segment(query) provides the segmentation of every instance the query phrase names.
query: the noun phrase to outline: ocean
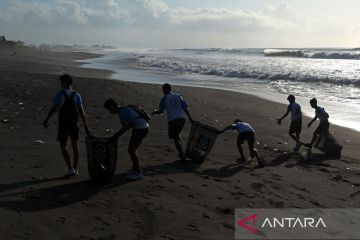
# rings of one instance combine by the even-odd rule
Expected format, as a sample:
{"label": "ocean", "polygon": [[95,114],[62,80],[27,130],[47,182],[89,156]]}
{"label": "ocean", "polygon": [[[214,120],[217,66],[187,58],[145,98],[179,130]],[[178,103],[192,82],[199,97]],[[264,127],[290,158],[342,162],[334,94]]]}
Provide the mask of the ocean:
{"label": "ocean", "polygon": [[[213,88],[246,93],[277,102],[288,104],[286,98],[288,94],[294,94],[301,105],[304,113],[309,116],[314,116],[314,111],[309,104],[310,98],[316,97],[320,106],[324,107],[330,115],[330,122],[360,131],[360,49],[266,49],[237,49],[212,48],[208,49],[143,49],[139,50],[115,49],[97,50],[96,52],[104,55],[99,58],[84,60],[82,67],[89,68],[113,70],[112,79],[161,84],[167,82],[178,85]],[[270,116],[276,118],[281,116]],[[247,104],[239,102],[238,104]]]}

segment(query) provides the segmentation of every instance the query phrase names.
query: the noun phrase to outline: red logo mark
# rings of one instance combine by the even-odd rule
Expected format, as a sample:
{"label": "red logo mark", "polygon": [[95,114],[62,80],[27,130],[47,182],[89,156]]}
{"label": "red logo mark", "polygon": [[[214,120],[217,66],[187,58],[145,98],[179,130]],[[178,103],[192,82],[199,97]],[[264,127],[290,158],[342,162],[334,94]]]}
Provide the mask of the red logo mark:
{"label": "red logo mark", "polygon": [[[257,214],[254,214],[241,220],[237,221],[237,224],[242,227],[249,231],[250,231],[255,234],[257,234],[258,231],[254,228],[256,224],[256,222]],[[248,221],[249,221],[252,220],[251,226],[244,224]]]}

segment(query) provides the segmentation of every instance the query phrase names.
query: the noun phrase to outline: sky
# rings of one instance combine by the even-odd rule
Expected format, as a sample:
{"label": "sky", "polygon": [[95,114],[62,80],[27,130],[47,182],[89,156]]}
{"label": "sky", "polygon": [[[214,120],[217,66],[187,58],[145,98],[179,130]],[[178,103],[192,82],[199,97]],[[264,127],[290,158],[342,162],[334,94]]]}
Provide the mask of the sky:
{"label": "sky", "polygon": [[238,0],[80,0],[76,1],[66,0],[0,0],[0,34],[5,34],[8,39],[21,40],[27,43],[81,44],[88,45],[97,44],[133,48],[199,48],[216,47],[239,48],[253,48],[286,47],[290,48],[311,47],[360,47],[360,0],[354,0]]}

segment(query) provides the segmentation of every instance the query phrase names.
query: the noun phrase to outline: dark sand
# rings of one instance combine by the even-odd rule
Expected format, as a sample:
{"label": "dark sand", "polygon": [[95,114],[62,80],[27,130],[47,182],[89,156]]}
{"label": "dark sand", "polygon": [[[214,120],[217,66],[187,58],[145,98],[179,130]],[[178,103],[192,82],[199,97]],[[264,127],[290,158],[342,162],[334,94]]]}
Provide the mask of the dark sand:
{"label": "dark sand", "polygon": [[[66,72],[75,76],[74,88],[82,94],[90,128],[98,135],[109,136],[113,130],[120,127],[118,119],[108,114],[102,107],[104,100],[111,97],[127,104],[136,104],[150,111],[157,108],[161,94],[160,86],[156,85],[104,80],[109,73],[105,71],[80,69],[71,60],[92,57],[85,53],[70,53],[34,52],[27,50],[18,50],[17,55],[12,57],[9,51],[0,51],[0,120],[7,119],[8,123],[0,123],[0,239],[216,239],[234,239],[234,208],[281,208],[285,207],[308,208],[339,208],[360,207],[359,132],[331,125],[331,130],[344,146],[343,156],[340,160],[328,158],[316,150],[308,159],[304,148],[300,154],[290,154],[294,143],[287,134],[289,119],[284,120],[281,127],[277,126],[275,119],[284,113],[286,106],[243,94],[224,91],[186,87],[175,87],[175,91],[180,92],[190,104],[192,114],[196,120],[221,128],[239,117],[256,128],[257,148],[268,164],[265,168],[257,169],[255,160],[245,167],[237,166],[236,133],[228,132],[218,137],[215,147],[204,164],[198,168],[186,167],[176,163],[177,157],[174,145],[168,140],[166,118],[157,116],[152,119],[150,133],[140,150],[145,177],[143,181],[127,182],[123,174],[130,166],[127,145],[129,134],[124,135],[119,141],[119,152],[117,172],[112,183],[104,186],[93,184],[88,178],[83,129],[80,138],[80,176],[67,180],[59,179],[65,167],[56,139],[56,116],[52,119],[50,128],[44,129],[41,125],[59,85],[57,78],[60,73]],[[317,123],[309,130],[305,125],[309,119],[304,119],[302,139],[308,141]],[[187,123],[183,135],[185,140],[191,126]],[[42,140],[45,144],[35,144],[35,140]],[[110,133],[106,134],[106,129],[110,129]]]}

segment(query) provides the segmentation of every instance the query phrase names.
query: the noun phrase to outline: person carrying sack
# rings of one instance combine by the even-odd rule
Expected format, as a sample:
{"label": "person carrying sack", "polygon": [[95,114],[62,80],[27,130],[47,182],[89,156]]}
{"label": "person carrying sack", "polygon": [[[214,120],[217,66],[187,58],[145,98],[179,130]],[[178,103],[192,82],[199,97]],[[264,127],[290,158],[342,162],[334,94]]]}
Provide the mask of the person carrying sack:
{"label": "person carrying sack", "polygon": [[119,106],[113,99],[109,99],[104,103],[104,107],[112,114],[118,114],[122,127],[112,138],[118,138],[122,135],[128,130],[132,129],[132,134],[130,139],[128,148],[128,152],[131,158],[133,166],[132,169],[127,172],[127,180],[140,180],[144,177],[141,169],[138,155],[137,150],[146,136],[148,135],[149,130],[149,126],[148,122],[150,118],[146,111],[134,105],[123,106]]}

